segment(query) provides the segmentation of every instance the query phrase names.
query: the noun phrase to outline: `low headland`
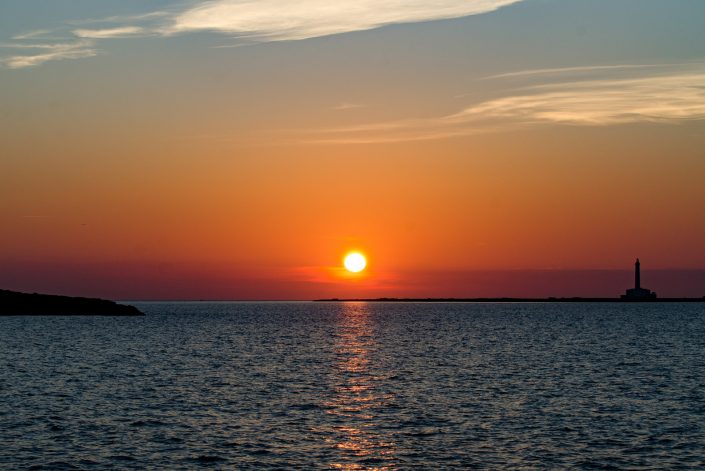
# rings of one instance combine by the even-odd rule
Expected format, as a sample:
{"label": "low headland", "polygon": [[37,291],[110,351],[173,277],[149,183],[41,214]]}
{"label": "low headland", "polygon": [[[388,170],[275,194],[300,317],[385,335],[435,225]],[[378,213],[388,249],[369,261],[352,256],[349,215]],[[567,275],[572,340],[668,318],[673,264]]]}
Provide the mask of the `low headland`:
{"label": "low headland", "polygon": [[74,297],[31,293],[25,293],[6,290],[0,290],[0,316],[39,316],[43,315],[62,316],[145,316],[135,306],[119,304],[113,301],[95,298]]}

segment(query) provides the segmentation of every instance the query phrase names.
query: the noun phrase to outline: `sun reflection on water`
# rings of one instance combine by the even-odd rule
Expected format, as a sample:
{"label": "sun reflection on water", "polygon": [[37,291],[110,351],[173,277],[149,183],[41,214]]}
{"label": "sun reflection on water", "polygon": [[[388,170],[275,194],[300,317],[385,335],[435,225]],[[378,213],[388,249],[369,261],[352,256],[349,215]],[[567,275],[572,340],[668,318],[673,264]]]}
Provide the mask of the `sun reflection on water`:
{"label": "sun reflection on water", "polygon": [[329,465],[334,469],[351,470],[363,469],[382,470],[395,469],[395,444],[382,438],[379,429],[382,420],[380,412],[391,400],[390,395],[381,390],[379,386],[382,378],[375,374],[374,356],[377,346],[368,303],[344,303],[342,312],[335,327],[335,350],[336,360],[333,366],[331,386],[333,388],[332,399],[325,404],[327,413],[331,415],[333,420],[333,434],[335,438],[330,440],[336,451],[337,460]]}

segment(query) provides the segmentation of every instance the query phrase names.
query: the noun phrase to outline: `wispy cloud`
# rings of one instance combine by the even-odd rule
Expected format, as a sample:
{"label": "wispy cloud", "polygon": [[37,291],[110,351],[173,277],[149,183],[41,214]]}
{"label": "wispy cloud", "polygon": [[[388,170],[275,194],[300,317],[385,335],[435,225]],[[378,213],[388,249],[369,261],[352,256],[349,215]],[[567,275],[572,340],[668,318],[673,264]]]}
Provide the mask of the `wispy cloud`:
{"label": "wispy cloud", "polygon": [[285,40],[297,40],[371,29],[386,25],[456,18],[490,12],[522,0],[437,0],[433,2],[426,0],[394,0],[383,2],[376,0],[332,1],[328,0],[300,0],[294,3],[283,0],[263,0],[253,1],[231,0],[214,0],[186,11],[175,16],[173,23],[165,29],[166,34],[208,30],[222,32],[264,41]]}
{"label": "wispy cloud", "polygon": [[11,39],[18,40],[34,39],[36,38],[45,36],[52,33],[52,30],[44,29],[36,30],[29,31],[15,36]]}
{"label": "wispy cloud", "polygon": [[[670,73],[614,79],[596,79],[544,84],[526,87],[513,94],[478,103],[446,116],[418,119],[410,119],[325,130],[323,138],[311,139],[317,143],[377,143],[437,139],[508,130],[520,127],[553,124],[594,126],[646,122],[672,122],[705,119],[705,65],[690,65],[677,68],[671,67]],[[562,73],[563,69],[556,69],[557,74]]]}
{"label": "wispy cloud", "polygon": [[624,64],[622,65],[610,65],[584,66],[557,68],[533,69],[509,72],[485,77],[484,80],[488,80],[502,78],[508,78],[538,76],[543,76],[562,75],[575,74],[600,73],[612,71],[620,72],[635,69],[642,69],[668,67],[673,67],[675,64]]}
{"label": "wispy cloud", "polygon": [[0,63],[12,69],[18,69],[38,66],[49,61],[53,61],[91,57],[98,54],[93,42],[89,40],[78,40],[78,41],[50,44],[45,43],[37,44],[26,44],[4,45],[5,48],[24,49],[34,49],[36,53],[13,55],[0,59]]}
{"label": "wispy cloud", "polygon": [[333,110],[340,111],[363,108],[365,107],[365,105],[353,103],[345,102],[343,102],[333,108]]}
{"label": "wispy cloud", "polygon": [[118,24],[132,22],[142,22],[172,16],[173,14],[166,11],[154,11],[156,12],[151,12],[132,15],[117,15],[100,18],[84,19],[71,21],[68,23],[74,25],[91,24],[103,24],[107,23]]}
{"label": "wispy cloud", "polygon": [[613,80],[594,80],[561,84],[537,86],[530,90],[539,93],[498,99],[464,110],[453,118],[461,121],[469,117],[486,115],[524,120],[585,125],[603,125],[635,122],[680,120],[705,118],[705,69],[697,71],[685,72],[669,75]]}
{"label": "wispy cloud", "polygon": [[126,26],[124,27],[98,29],[77,29],[72,32],[76,37],[98,39],[119,38],[134,36],[144,34],[145,32],[144,28],[132,26]]}
{"label": "wispy cloud", "polygon": [[[38,66],[51,61],[86,58],[97,55],[98,51],[95,47],[99,40],[125,38],[143,36],[152,36],[158,34],[158,21],[169,16],[167,12],[159,11],[136,15],[114,16],[107,18],[73,21],[67,23],[51,29],[37,29],[13,36],[11,43],[0,44],[0,48],[4,49],[27,50],[37,50],[32,54],[21,54],[0,56],[0,65],[13,69],[19,69]],[[93,27],[70,29],[72,25],[92,25]],[[129,25],[124,23],[134,23]]]}
{"label": "wispy cloud", "polygon": [[[64,31],[63,41],[67,43],[76,38],[99,40],[125,38],[140,36],[170,36],[202,31],[209,31],[255,42],[299,40],[372,29],[387,25],[449,19],[486,13],[524,0],[408,0],[392,0],[385,2],[374,0],[300,0],[293,2],[286,0],[213,0],[194,4],[180,10],[149,12],[135,15],[115,16],[98,19],[73,21],[56,30],[37,30],[18,35],[12,38],[19,41],[36,38],[58,31]],[[97,54],[93,49],[85,48],[67,49],[63,55],[58,53],[29,56],[17,56],[2,58],[0,62],[14,68],[33,66],[52,60],[79,58]],[[87,25],[68,32],[69,25]]]}

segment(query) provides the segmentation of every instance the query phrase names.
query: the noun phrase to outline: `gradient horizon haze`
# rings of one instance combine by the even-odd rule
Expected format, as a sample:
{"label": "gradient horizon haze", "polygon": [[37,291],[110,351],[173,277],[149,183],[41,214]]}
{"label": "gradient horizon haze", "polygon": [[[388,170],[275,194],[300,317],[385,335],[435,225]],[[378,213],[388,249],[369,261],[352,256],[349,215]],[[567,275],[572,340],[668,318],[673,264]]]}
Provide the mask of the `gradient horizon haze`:
{"label": "gradient horizon haze", "polygon": [[[634,258],[642,259],[642,283],[663,297],[705,296],[705,2],[698,0],[414,0],[389,2],[304,0],[60,1],[4,0],[0,14],[0,288],[121,299],[307,299],[333,297],[617,296],[631,285]],[[355,249],[368,256],[368,269],[354,276],[342,271],[342,256]]]}

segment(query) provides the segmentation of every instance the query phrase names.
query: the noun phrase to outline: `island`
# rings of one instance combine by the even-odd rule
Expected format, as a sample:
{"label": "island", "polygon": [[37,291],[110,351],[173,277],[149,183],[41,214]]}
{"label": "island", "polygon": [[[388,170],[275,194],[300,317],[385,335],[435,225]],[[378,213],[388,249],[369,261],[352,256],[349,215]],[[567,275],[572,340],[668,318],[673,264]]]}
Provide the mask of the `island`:
{"label": "island", "polygon": [[134,306],[119,304],[113,301],[94,298],[75,297],[18,292],[6,290],[0,290],[0,316],[40,316],[44,315],[61,316],[144,316],[144,314]]}

